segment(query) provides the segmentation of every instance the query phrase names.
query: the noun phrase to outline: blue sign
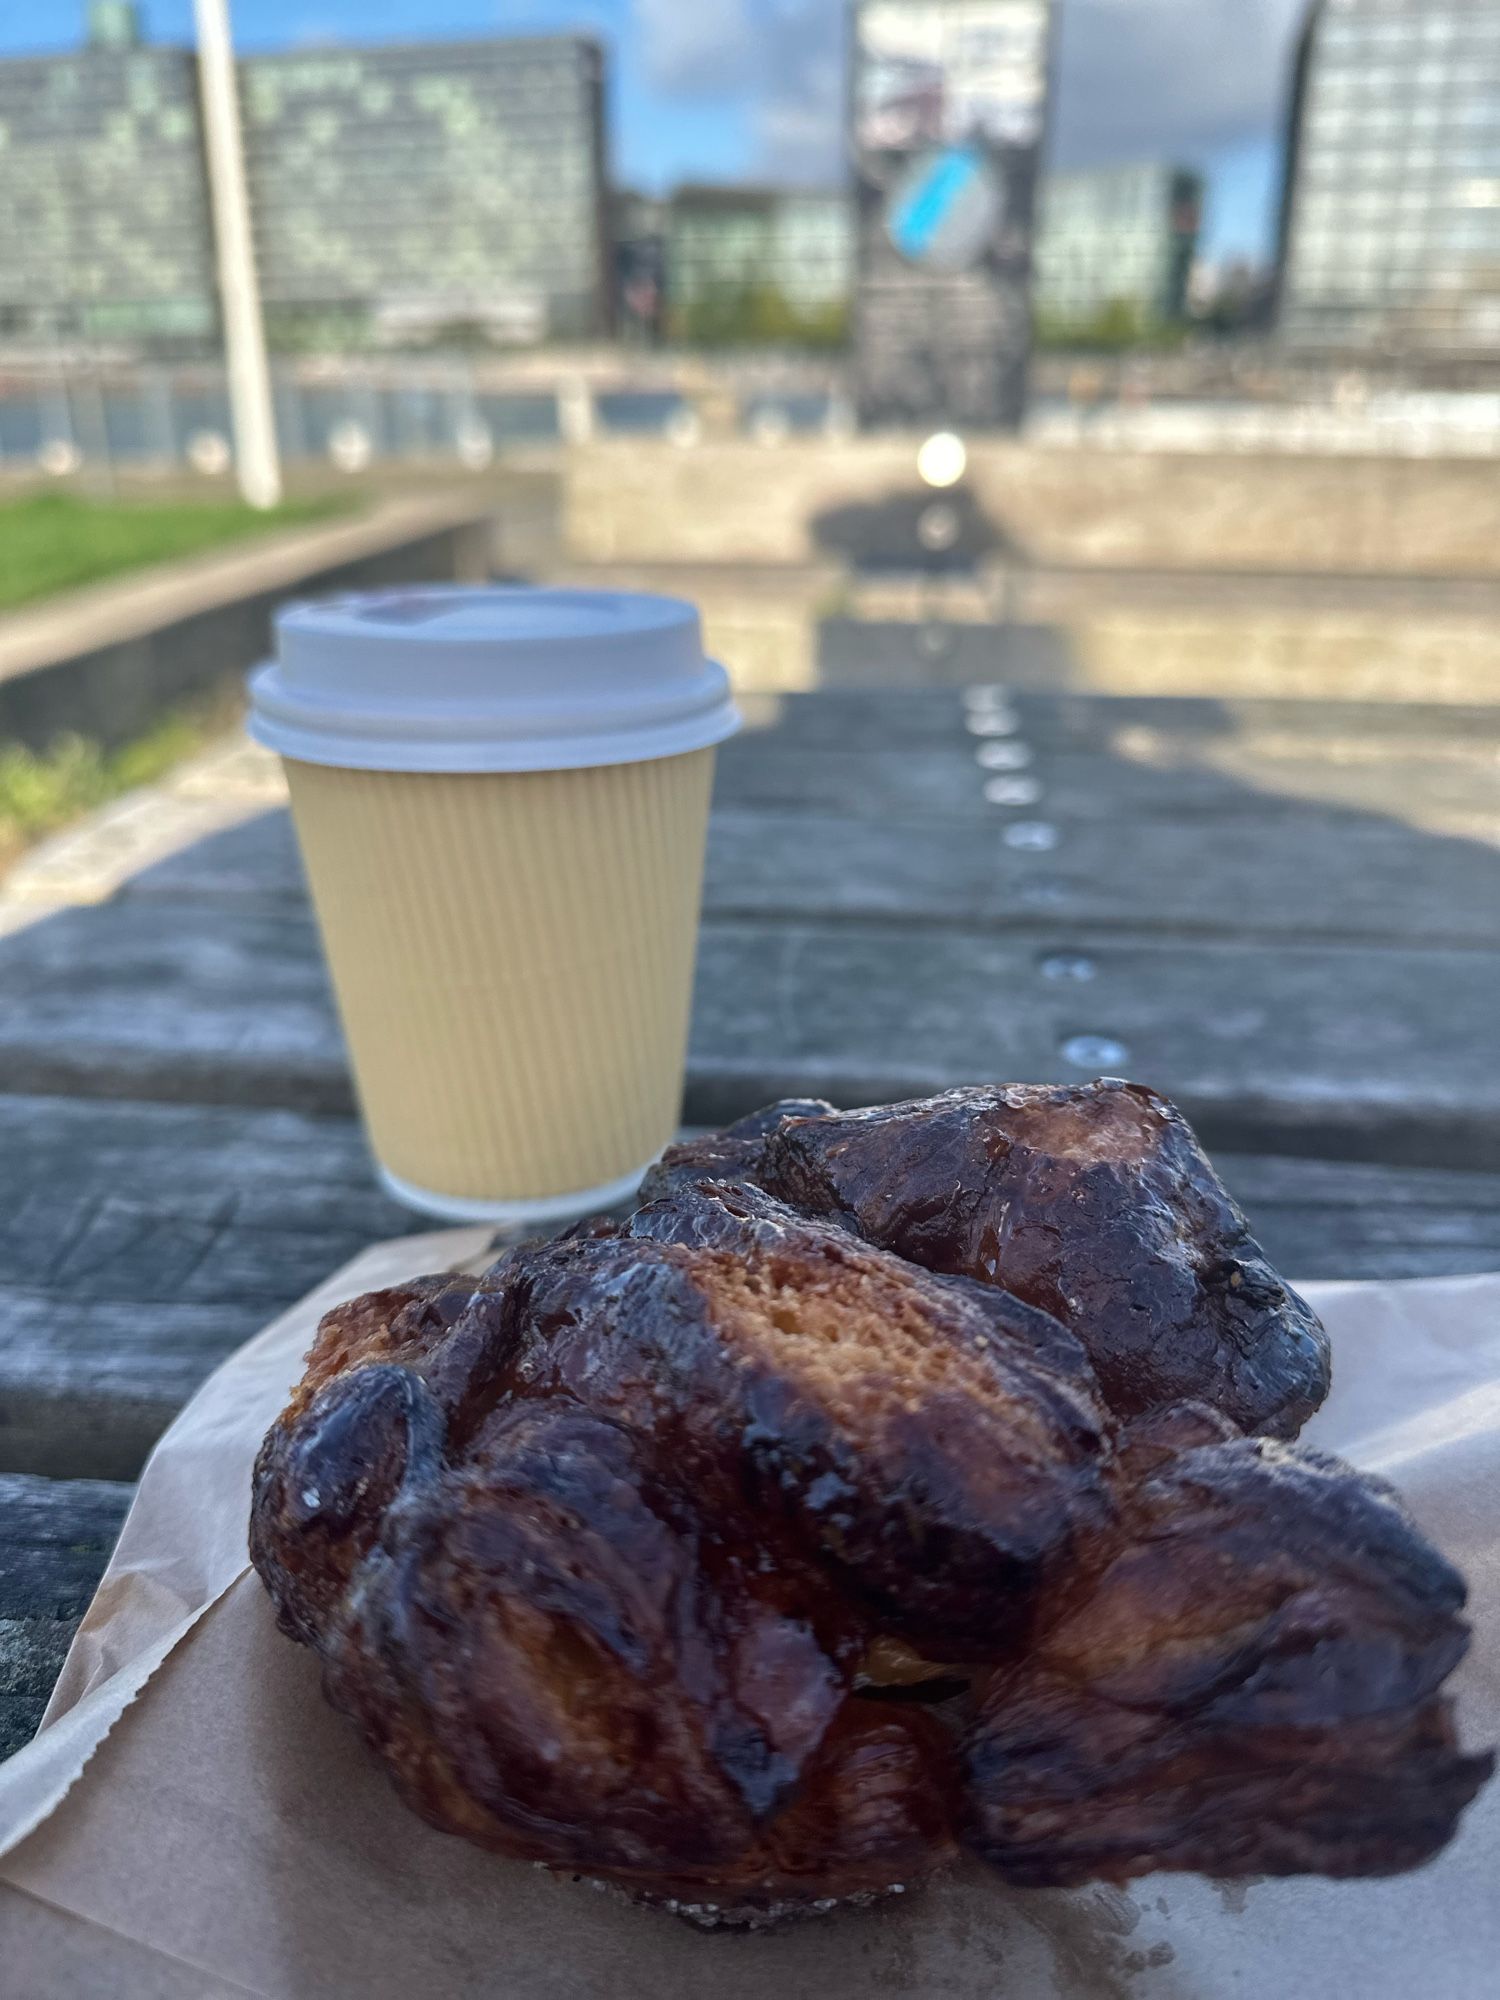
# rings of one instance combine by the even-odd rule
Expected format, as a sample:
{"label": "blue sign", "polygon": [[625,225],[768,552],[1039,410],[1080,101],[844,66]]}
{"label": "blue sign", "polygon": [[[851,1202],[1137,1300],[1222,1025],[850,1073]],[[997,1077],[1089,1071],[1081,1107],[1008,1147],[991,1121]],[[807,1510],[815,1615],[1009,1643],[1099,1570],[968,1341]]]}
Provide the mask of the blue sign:
{"label": "blue sign", "polygon": [[885,227],[893,246],[911,263],[936,270],[955,271],[971,268],[984,256],[994,240],[1003,211],[1003,193],[989,160],[983,152],[973,146],[953,146],[921,157],[899,181],[890,199]]}

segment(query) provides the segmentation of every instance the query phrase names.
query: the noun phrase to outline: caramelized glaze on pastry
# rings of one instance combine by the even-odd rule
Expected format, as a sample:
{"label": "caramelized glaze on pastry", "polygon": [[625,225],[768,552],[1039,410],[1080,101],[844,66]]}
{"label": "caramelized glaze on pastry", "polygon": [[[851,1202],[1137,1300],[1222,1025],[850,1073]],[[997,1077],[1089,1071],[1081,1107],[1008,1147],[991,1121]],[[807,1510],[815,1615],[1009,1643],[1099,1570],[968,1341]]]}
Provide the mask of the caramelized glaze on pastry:
{"label": "caramelized glaze on pastry", "polygon": [[1126,1417],[1194,1398],[1210,1402],[1246,1432],[1292,1438],[1325,1398],[1330,1373],[1326,1337],[1309,1307],[1271,1268],[1186,1122],[1170,1103],[1144,1087],[1106,1081],[1084,1086],[1000,1086],[951,1092],[930,1100],[848,1113],[801,1102],[772,1108],[720,1135],[670,1150],[642,1190],[646,1199],[708,1176],[749,1180],[805,1213],[824,1217],[928,1270],[994,1285],[1056,1316],[1082,1340],[1111,1409]]}
{"label": "caramelized glaze on pastry", "polygon": [[326,1689],[427,1821],[499,1852],[590,1876],[705,1920],[755,1921],[915,1885],[967,1848],[1016,1883],[1120,1880],[1158,1868],[1372,1875],[1415,1865],[1441,1848],[1491,1763],[1459,1751],[1443,1683],[1466,1647],[1462,1584],[1381,1485],[1315,1453],[1241,1435],[1254,1422],[1294,1428],[1327,1382],[1322,1330],[1267,1267],[1178,1116],[1149,1093],[1104,1085],[1088,1092],[987,1091],[842,1118],[810,1104],[780,1109],[667,1157],[636,1215],[509,1252],[483,1279],[440,1276],[355,1301],[326,1317],[291,1405],[266,1440],[254,1477],[251,1552],[285,1630],[321,1656]]}

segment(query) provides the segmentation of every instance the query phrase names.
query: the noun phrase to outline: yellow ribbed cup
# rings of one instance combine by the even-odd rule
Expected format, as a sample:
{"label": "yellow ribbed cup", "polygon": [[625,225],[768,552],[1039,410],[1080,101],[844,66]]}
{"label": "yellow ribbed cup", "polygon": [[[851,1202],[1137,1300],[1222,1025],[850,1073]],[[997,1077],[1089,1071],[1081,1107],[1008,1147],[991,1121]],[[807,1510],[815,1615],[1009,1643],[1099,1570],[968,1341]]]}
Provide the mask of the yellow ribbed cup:
{"label": "yellow ribbed cup", "polygon": [[430,774],[357,771],[286,760],[294,817],[372,1148],[388,1185],[409,1202],[439,1214],[541,1220],[623,1196],[672,1135],[680,1115],[714,754],[710,749],[646,762],[540,773]]}

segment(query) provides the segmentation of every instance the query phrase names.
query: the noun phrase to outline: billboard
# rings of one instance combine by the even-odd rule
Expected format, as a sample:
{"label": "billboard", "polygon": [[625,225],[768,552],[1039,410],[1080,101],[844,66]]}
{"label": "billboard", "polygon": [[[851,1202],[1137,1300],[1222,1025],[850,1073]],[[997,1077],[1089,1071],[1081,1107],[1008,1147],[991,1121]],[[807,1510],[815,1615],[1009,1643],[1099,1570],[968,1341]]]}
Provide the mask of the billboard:
{"label": "billboard", "polygon": [[1030,280],[1036,187],[1046,119],[1051,8],[1048,0],[860,0],[854,9],[851,117],[859,217],[856,377],[860,416],[867,425],[944,424],[977,427],[1014,426],[1023,414],[1030,343]]}

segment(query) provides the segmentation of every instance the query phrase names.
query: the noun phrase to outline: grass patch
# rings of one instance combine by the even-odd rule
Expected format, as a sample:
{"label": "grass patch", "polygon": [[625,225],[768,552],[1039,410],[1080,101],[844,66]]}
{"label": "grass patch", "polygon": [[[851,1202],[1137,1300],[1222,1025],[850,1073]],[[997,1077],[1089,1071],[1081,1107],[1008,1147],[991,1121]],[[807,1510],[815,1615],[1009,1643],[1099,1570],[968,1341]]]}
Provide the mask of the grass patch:
{"label": "grass patch", "polygon": [[110,751],[79,735],[60,736],[46,752],[38,753],[17,742],[0,742],[0,870],[37,841],[132,790],[156,782],[227,729],[238,704],[225,697],[170,712],[143,734]]}
{"label": "grass patch", "polygon": [[222,500],[194,502],[95,501],[67,493],[44,493],[0,503],[0,611],[141,567],[197,554],[237,540],[333,516],[348,510],[349,500],[336,494],[287,504],[265,512]]}

